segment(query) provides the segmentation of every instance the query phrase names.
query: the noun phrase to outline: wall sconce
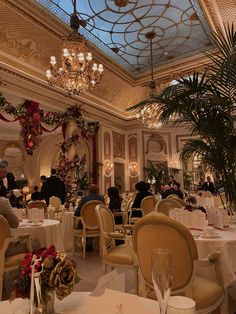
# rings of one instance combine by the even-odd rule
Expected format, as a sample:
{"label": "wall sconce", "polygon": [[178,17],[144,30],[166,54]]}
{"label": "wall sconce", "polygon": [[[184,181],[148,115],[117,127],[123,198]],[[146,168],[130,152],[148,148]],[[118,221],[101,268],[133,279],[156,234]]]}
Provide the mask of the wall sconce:
{"label": "wall sconce", "polygon": [[137,177],[138,175],[138,163],[136,162],[131,162],[128,167],[129,172],[129,176],[132,177]]}
{"label": "wall sconce", "polygon": [[114,166],[112,162],[111,161],[107,159],[108,160],[104,160],[103,166],[104,164],[104,174],[106,177],[110,177]]}

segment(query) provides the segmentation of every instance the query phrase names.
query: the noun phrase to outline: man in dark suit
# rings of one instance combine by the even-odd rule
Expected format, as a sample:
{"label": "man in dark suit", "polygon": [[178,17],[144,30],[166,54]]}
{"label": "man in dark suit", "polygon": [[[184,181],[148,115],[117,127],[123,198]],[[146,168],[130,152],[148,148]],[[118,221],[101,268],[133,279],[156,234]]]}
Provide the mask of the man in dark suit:
{"label": "man in dark suit", "polygon": [[215,187],[212,181],[211,180],[210,176],[207,176],[207,181],[203,183],[203,190],[206,191],[210,191],[213,195],[215,191]]}
{"label": "man in dark suit", "polygon": [[59,197],[63,205],[65,201],[66,192],[65,191],[65,185],[63,181],[58,177],[56,173],[56,169],[51,169],[51,175],[46,181],[46,187],[47,191],[46,196],[46,201],[48,205],[50,197],[54,196]]}
{"label": "man in dark suit", "polygon": [[8,171],[8,162],[5,160],[1,160],[0,163],[0,196],[5,197],[6,197],[9,191],[13,191],[12,190],[17,188],[17,185],[13,173],[9,172]]}

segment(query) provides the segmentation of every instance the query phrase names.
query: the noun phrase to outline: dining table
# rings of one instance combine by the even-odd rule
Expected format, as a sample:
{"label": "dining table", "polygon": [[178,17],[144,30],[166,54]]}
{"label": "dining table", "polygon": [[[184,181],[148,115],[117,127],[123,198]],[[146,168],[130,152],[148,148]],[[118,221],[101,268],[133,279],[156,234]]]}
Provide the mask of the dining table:
{"label": "dining table", "polygon": [[74,243],[73,236],[73,224],[74,211],[65,211],[63,214],[61,225],[62,234],[64,247],[65,252],[73,252],[73,247]]}
{"label": "dining table", "polygon": [[[152,300],[140,297],[136,295],[126,293],[109,289],[106,289],[102,295],[97,295],[93,296],[90,292],[73,292],[68,296],[61,301],[56,299],[54,308],[56,313],[71,314],[92,314],[97,313],[99,308],[99,313],[108,314],[119,314],[130,313],[143,314],[141,313],[150,314],[158,314],[159,312],[158,305],[157,301]],[[16,299],[10,303],[9,300],[0,302],[0,313],[9,314],[28,314],[30,309],[30,301],[22,299]]]}
{"label": "dining table", "polygon": [[62,234],[61,226],[59,220],[45,219],[42,222],[38,221],[37,223],[33,222],[31,222],[27,219],[23,219],[19,224],[18,228],[14,229],[11,229],[11,234],[14,236],[18,236],[24,234],[30,234],[33,241],[36,241],[40,246],[41,247],[48,247],[53,244],[56,248],[56,249],[60,251],[64,251],[64,244]]}
{"label": "dining table", "polygon": [[[194,237],[197,245],[198,255],[200,259],[205,259],[213,253],[217,253],[218,259],[217,263],[215,265],[216,270],[215,274],[216,274],[215,278],[223,285],[225,289],[234,286],[236,287],[236,225],[231,225],[231,226],[222,230],[216,229],[216,234],[213,236],[205,236],[203,232],[193,232]],[[214,275],[209,269],[203,269],[203,273],[212,279]],[[233,296],[236,298],[236,295]]]}

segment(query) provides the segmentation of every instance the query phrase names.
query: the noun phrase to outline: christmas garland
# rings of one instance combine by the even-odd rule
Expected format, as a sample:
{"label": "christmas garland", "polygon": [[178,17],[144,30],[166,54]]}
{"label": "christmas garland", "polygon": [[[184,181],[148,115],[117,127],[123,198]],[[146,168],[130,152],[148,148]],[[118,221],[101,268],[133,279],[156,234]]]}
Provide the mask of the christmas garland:
{"label": "christmas garland", "polygon": [[79,141],[79,136],[77,132],[75,131],[70,138],[67,139],[61,143],[59,145],[63,153],[68,152],[73,145],[74,147],[78,145],[79,144],[78,139]]}
{"label": "christmas garland", "polygon": [[78,190],[87,190],[89,185],[89,181],[86,164],[86,159],[85,155],[80,159],[78,155],[75,155],[73,159],[69,161],[66,157],[65,153],[61,152],[59,158],[59,164],[57,169],[57,173],[61,179],[62,179],[65,184],[66,192],[66,201],[67,203],[77,194]]}
{"label": "christmas garland", "polygon": [[[13,120],[9,120],[9,119],[0,114],[0,119],[6,122],[14,122],[18,120],[20,124],[21,128],[21,135],[26,152],[31,155],[33,154],[33,150],[39,145],[41,135],[45,132],[51,132],[55,131],[58,127],[62,127],[63,135],[65,139],[65,131],[67,126],[69,122],[73,121],[76,125],[81,131],[81,136],[86,139],[88,139],[94,136],[98,130],[99,126],[99,122],[88,122],[83,118],[82,112],[86,112],[82,109],[82,105],[74,105],[69,107],[66,111],[62,113],[54,112],[46,112],[40,108],[39,103],[30,100],[26,100],[21,104],[20,104],[15,107],[10,104],[0,92],[0,109],[2,109],[9,115],[13,117]],[[51,127],[50,129],[46,128],[45,125]],[[77,140],[80,138],[77,134]]]}

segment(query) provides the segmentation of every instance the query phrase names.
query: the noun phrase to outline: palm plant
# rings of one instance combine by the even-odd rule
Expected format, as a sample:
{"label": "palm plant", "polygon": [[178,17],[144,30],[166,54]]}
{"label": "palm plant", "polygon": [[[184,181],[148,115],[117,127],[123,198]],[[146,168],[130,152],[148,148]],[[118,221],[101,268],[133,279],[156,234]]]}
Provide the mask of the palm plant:
{"label": "palm plant", "polygon": [[161,114],[160,119],[165,123],[171,120],[176,125],[183,125],[191,135],[198,135],[198,139],[191,139],[186,142],[181,153],[181,158],[186,159],[199,153],[202,157],[203,162],[212,166],[218,175],[222,177],[226,193],[229,201],[236,205],[236,135],[235,126],[236,82],[236,33],[233,25],[225,28],[225,33],[214,34],[213,39],[218,49],[218,52],[206,52],[212,62],[210,66],[203,75],[195,72],[188,77],[181,77],[176,85],[169,86],[158,95],[127,109],[130,111],[138,111],[149,104],[158,103]]}

